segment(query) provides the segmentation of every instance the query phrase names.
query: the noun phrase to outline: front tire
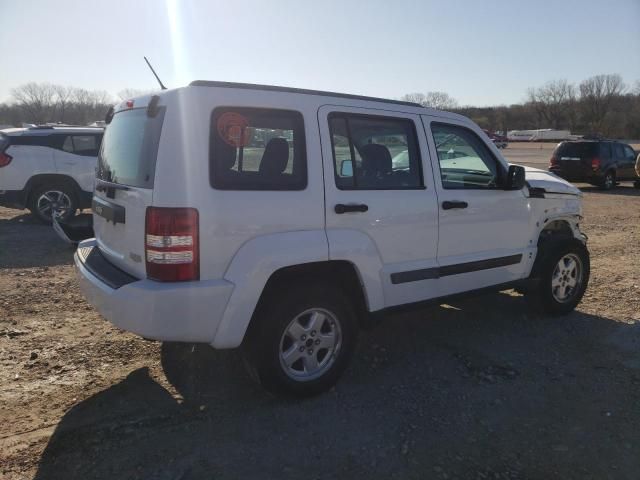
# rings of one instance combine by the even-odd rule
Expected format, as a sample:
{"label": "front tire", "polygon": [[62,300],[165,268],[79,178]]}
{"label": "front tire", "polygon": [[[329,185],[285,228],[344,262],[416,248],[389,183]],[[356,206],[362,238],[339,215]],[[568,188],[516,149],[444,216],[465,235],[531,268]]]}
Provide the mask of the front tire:
{"label": "front tire", "polygon": [[52,215],[56,214],[56,219],[64,221],[73,216],[78,208],[78,203],[75,190],[71,187],[65,184],[53,184],[49,185],[42,185],[35,188],[31,194],[28,207],[31,212],[41,223],[52,224]]}
{"label": "front tire", "polygon": [[334,385],[346,368],[355,348],[358,328],[355,311],[345,295],[338,289],[324,282],[311,282],[298,286],[289,285],[278,289],[280,296],[272,295],[259,308],[252,322],[243,350],[250,373],[267,390],[277,395],[297,397],[307,397],[326,391]]}
{"label": "front tire", "polygon": [[541,252],[542,256],[539,270],[537,287],[535,293],[540,306],[545,312],[554,315],[564,315],[572,312],[581,300],[588,285],[590,273],[590,261],[588,251],[584,244],[577,240],[570,241],[548,246],[545,251]]}

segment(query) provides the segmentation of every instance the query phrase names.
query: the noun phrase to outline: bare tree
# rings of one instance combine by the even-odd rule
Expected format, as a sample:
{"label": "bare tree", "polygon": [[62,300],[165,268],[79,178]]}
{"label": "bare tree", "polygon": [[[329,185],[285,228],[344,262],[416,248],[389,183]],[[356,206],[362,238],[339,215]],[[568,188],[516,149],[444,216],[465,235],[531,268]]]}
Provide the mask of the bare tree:
{"label": "bare tree", "polygon": [[537,88],[530,88],[527,93],[528,100],[534,107],[539,117],[539,119],[551,128],[558,129],[566,120],[570,120],[569,123],[575,123],[575,87],[564,79],[547,82],[544,86]]}
{"label": "bare tree", "polygon": [[604,124],[605,118],[610,111],[613,100],[623,94],[625,90],[625,85],[620,75],[616,74],[611,74],[607,75],[597,75],[584,80],[580,85],[580,98],[583,110],[584,120],[593,132],[602,132]]}
{"label": "bare tree", "polygon": [[56,120],[65,123],[65,114],[70,105],[73,91],[73,88],[71,87],[59,85],[53,85],[53,89],[56,97],[55,99],[56,103]]}
{"label": "bare tree", "polygon": [[458,107],[458,102],[448,94],[444,92],[433,91],[425,94],[421,93],[414,93],[406,94],[401,98],[402,100],[420,104],[420,105],[441,110],[450,110]]}
{"label": "bare tree", "polygon": [[31,82],[12,89],[11,95],[16,104],[27,114],[29,121],[36,123],[43,123],[47,121],[52,117],[55,104],[55,99],[56,93],[53,85],[46,83],[39,83]]}

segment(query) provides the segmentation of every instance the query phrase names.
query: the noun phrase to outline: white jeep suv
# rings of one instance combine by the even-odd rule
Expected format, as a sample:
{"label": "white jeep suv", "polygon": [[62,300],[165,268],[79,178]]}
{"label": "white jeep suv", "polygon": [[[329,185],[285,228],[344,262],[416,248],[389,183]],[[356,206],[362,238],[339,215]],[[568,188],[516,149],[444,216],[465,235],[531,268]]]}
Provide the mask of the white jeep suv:
{"label": "white jeep suv", "polygon": [[354,350],[358,329],[383,313],[475,290],[517,288],[536,298],[543,309],[556,315],[571,312],[583,296],[590,275],[586,237],[580,232],[581,194],[577,188],[548,172],[508,164],[478,126],[465,117],[404,102],[288,88],[215,82],[197,81],[185,87],[124,102],[111,110],[99,159],[93,204],[95,237],[80,244],[75,259],[82,290],[91,303],[116,326],[150,339],[206,343],[218,349],[241,347],[261,384],[273,392],[302,396],[320,392],[335,384]]}
{"label": "white jeep suv", "polygon": [[50,224],[53,214],[64,220],[73,215],[77,209],[88,208],[91,204],[98,150],[102,141],[103,128],[63,127],[33,127],[0,130],[0,205],[7,207],[21,209],[28,208],[37,219]]}

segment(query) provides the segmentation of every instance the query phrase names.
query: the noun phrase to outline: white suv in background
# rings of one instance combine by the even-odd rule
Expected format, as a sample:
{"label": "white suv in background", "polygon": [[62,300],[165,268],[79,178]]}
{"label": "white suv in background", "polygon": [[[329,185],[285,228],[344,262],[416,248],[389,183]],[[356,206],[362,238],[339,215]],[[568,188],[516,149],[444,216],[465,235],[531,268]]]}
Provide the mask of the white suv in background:
{"label": "white suv in background", "polygon": [[257,379],[272,392],[303,396],[324,391],[335,383],[353,354],[358,329],[383,313],[475,290],[516,288],[534,297],[545,311],[559,315],[572,311],[581,299],[589,279],[589,256],[584,235],[580,232],[581,194],[577,188],[548,172],[508,164],[478,126],[462,116],[403,102],[280,87],[198,81],[190,86],[124,102],[110,112],[99,161],[93,207],[95,237],[80,244],[75,256],[81,287],[88,300],[115,325],[150,339],[206,343],[220,349],[241,347]]}
{"label": "white suv in background", "polygon": [[28,208],[36,218],[50,224],[53,211],[61,220],[72,216],[77,209],[88,208],[91,203],[97,163],[97,157],[103,134],[103,128],[61,127],[33,127],[25,128],[6,129],[0,132],[0,205],[20,209]]}

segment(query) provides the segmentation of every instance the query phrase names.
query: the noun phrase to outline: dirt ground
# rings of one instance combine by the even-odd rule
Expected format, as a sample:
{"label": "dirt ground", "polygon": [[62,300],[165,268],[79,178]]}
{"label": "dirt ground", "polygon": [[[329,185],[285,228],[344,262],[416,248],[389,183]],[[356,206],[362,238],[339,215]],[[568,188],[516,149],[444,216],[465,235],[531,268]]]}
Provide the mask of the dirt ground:
{"label": "dirt ground", "polygon": [[545,479],[554,478],[637,479],[640,472],[640,192],[627,184],[608,194],[585,185],[583,230],[588,234],[593,274],[584,302],[566,318],[550,318],[533,312],[522,297],[512,292],[487,295],[387,318],[376,330],[363,333],[352,365],[334,390],[317,398],[297,402],[280,400],[267,395],[246,376],[236,351],[212,351],[208,347],[149,342],[110,326],[83,300],[74,277],[71,249],[58,240],[51,229],[36,223],[24,212],[0,208],[0,479],[96,478],[183,479],[210,478],[340,478]]}

